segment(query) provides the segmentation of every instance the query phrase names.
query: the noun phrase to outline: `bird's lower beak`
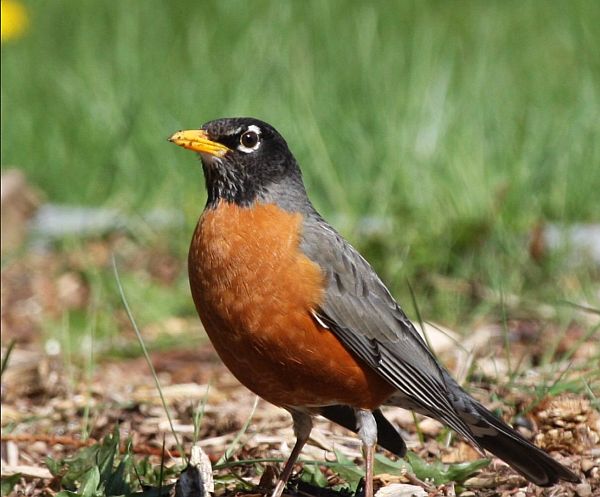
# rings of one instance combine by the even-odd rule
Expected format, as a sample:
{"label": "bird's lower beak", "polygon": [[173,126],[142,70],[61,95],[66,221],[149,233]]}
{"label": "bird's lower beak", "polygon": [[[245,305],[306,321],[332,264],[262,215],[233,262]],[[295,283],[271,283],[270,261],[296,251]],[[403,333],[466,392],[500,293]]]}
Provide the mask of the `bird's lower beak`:
{"label": "bird's lower beak", "polygon": [[230,149],[224,145],[210,140],[205,130],[184,130],[174,133],[169,139],[169,141],[184,148],[198,152],[207,154],[218,157],[224,156]]}

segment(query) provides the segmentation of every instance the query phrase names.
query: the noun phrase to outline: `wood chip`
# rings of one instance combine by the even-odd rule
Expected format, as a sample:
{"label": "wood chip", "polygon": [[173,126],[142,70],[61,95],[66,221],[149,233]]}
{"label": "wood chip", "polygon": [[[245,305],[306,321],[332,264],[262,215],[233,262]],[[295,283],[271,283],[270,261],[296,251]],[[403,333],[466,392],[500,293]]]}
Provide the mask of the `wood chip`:
{"label": "wood chip", "polygon": [[381,488],[375,495],[375,497],[427,497],[428,493],[422,488],[418,486],[414,485],[398,483],[395,483],[388,486]]}
{"label": "wood chip", "polygon": [[21,474],[23,477],[28,478],[53,479],[53,476],[47,468],[43,468],[34,466],[18,465],[13,466],[8,464],[3,463],[1,469],[1,476],[3,477],[10,476],[16,474]]}

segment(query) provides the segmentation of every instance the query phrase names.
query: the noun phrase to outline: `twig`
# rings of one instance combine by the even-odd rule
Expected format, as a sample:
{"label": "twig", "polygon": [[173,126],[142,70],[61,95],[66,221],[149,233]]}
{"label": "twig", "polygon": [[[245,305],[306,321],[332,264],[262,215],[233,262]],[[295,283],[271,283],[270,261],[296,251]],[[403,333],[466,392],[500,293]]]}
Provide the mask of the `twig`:
{"label": "twig", "polygon": [[[27,443],[31,443],[40,441],[52,445],[61,445],[79,448],[91,446],[99,442],[93,438],[88,438],[84,440],[67,436],[56,436],[40,434],[0,434],[0,440]],[[161,456],[162,452],[161,448],[143,444],[131,447],[131,452],[138,455]],[[174,457],[182,457],[178,450],[170,450],[169,454]],[[127,447],[123,444],[119,449],[121,454],[127,453]],[[213,458],[217,459],[215,455]]]}
{"label": "twig", "polygon": [[10,342],[2,359],[0,369],[0,378],[2,377],[4,372],[6,368],[12,351],[16,343],[16,339],[12,339]]}
{"label": "twig", "polygon": [[98,441],[92,438],[88,438],[84,440],[67,436],[58,436],[39,434],[3,434],[0,435],[0,440],[5,441],[24,442],[31,443],[40,441],[52,445],[62,445],[80,448],[94,445]]}

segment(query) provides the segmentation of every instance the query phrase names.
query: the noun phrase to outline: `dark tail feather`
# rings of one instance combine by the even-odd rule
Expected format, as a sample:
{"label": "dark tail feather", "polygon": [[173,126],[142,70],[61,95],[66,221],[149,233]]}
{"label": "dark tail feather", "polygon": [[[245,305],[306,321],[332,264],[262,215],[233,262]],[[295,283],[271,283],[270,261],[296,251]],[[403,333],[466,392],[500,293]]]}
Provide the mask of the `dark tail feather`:
{"label": "dark tail feather", "polygon": [[[373,413],[377,424],[378,434],[377,444],[402,458],[405,455],[407,450],[405,443],[397,429],[385,418],[381,410],[377,409]],[[357,432],[357,424],[354,411],[351,407],[339,405],[320,407],[319,413],[324,417],[352,431]]]}
{"label": "dark tail feather", "polygon": [[[546,453],[528,441],[476,401],[470,399],[472,405],[480,416],[476,423],[468,423],[477,442],[483,447],[504,461],[530,481],[540,486],[550,486],[561,480],[577,483],[581,481],[577,475],[555,460]],[[494,434],[484,434],[491,431],[489,427],[493,428]]]}

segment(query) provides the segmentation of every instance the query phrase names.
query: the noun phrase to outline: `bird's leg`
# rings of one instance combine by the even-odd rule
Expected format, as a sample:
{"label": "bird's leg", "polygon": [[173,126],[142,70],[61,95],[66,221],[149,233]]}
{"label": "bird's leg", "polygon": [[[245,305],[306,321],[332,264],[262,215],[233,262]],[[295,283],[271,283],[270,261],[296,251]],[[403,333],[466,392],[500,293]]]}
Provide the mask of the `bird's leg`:
{"label": "bird's leg", "polygon": [[293,419],[293,427],[296,438],[296,442],[280,476],[270,497],[280,497],[291,474],[294,465],[303,447],[307,441],[312,430],[312,417],[308,414],[301,411],[289,409]]}
{"label": "bird's leg", "polygon": [[363,444],[363,452],[365,460],[365,470],[364,497],[373,497],[373,475],[374,453],[377,440],[377,426],[376,421],[371,411],[360,409],[355,410],[357,420],[358,434]]}

